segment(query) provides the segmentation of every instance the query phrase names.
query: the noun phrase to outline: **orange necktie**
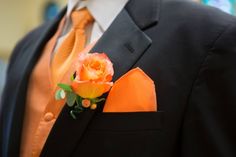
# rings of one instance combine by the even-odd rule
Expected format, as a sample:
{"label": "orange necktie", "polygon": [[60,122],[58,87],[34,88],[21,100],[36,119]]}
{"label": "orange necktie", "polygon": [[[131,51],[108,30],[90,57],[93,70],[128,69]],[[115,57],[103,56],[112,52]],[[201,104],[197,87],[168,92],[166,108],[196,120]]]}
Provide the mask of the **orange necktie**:
{"label": "orange necktie", "polygon": [[51,67],[52,77],[52,83],[54,87],[55,88],[69,68],[73,60],[78,54],[79,52],[83,50],[86,44],[86,34],[85,30],[86,26],[94,20],[89,11],[85,8],[78,11],[76,11],[72,12],[71,16],[72,24],[72,28],[65,40],[64,40],[52,59]]}

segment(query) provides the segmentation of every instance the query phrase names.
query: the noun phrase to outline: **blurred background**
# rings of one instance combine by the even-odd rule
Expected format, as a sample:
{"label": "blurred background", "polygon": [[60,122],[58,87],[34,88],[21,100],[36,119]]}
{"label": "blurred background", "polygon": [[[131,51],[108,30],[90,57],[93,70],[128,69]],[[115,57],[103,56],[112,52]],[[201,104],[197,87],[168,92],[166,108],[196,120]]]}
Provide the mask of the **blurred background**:
{"label": "blurred background", "polygon": [[[11,54],[12,50],[17,42],[28,32],[45,21],[54,18],[59,11],[66,5],[67,0],[8,0],[0,0],[0,41],[0,99],[4,83],[6,70],[8,61]],[[216,7],[230,14],[236,15],[236,0],[191,0],[197,2]]]}
{"label": "blurred background", "polygon": [[45,21],[50,19],[54,17],[66,4],[67,0],[0,0],[0,38],[0,100],[1,98],[1,94],[3,89],[5,78],[5,74],[9,58],[13,49],[16,44],[25,34]]}

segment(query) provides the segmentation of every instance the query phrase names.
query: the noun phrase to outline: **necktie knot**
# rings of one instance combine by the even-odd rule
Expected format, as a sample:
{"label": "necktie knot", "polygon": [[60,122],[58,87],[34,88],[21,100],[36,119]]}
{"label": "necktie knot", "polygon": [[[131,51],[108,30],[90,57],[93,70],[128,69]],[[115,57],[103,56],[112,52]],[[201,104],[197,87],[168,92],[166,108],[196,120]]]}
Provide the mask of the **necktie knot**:
{"label": "necktie knot", "polygon": [[82,29],[84,30],[85,28],[89,23],[93,22],[94,19],[93,18],[89,11],[85,8],[82,9],[78,11],[73,11],[71,15],[72,22],[74,30],[75,29]]}

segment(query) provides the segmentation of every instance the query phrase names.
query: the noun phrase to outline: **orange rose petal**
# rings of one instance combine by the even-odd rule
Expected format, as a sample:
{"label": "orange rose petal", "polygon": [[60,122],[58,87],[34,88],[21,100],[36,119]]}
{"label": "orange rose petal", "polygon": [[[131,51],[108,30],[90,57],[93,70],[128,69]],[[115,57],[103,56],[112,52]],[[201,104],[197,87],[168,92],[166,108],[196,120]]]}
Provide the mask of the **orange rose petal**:
{"label": "orange rose petal", "polygon": [[102,83],[98,83],[87,81],[79,81],[81,82],[74,81],[72,84],[72,88],[75,93],[84,98],[96,98],[109,91],[113,84],[114,83],[108,82]]}
{"label": "orange rose petal", "polygon": [[98,97],[107,92],[108,92],[113,84],[114,83],[110,82],[114,73],[113,65],[110,60],[105,53],[91,53],[93,54],[86,53],[88,54],[81,55],[79,61],[78,68],[77,68],[75,81],[73,81],[72,85],[71,85],[74,92],[83,98],[94,98]]}

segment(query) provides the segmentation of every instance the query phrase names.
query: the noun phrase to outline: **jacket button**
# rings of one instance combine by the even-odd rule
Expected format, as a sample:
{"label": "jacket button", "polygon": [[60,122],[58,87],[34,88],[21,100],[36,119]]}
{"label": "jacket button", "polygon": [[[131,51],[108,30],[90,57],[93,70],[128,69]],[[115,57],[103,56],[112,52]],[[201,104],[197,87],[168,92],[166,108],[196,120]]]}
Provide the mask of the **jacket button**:
{"label": "jacket button", "polygon": [[49,112],[47,112],[44,116],[44,120],[48,122],[49,121],[53,120],[54,116],[53,113]]}

